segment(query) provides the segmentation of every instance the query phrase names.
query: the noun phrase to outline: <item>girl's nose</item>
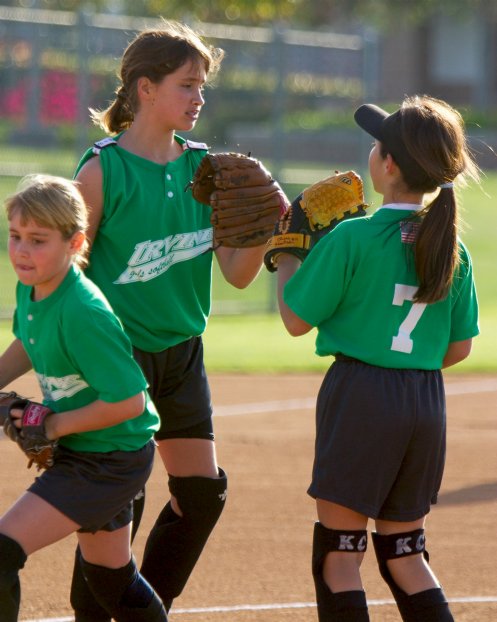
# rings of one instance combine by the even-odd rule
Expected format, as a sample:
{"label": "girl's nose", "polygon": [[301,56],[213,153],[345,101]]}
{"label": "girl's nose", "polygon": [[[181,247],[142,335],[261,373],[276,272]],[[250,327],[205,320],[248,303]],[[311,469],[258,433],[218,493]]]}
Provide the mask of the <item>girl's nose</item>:
{"label": "girl's nose", "polygon": [[202,105],[205,103],[205,99],[204,98],[201,90],[197,90],[194,96],[194,102],[199,104]]}
{"label": "girl's nose", "polygon": [[15,248],[15,250],[16,254],[26,256],[29,252],[27,243],[22,241],[19,241]]}

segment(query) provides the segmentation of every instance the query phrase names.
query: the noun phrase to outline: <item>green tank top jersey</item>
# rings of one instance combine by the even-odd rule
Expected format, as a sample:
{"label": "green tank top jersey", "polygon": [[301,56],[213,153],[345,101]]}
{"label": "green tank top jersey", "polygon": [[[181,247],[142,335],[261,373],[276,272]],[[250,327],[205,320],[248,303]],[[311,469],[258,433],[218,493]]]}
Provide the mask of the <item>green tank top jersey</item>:
{"label": "green tank top jersey", "polygon": [[478,306],[470,256],[464,245],[460,242],[460,261],[450,293],[444,300],[433,304],[412,303],[418,286],[412,245],[419,225],[412,218],[415,213],[412,205],[393,204],[384,206],[372,215],[342,222],[315,246],[295,275],[288,282],[284,290],[284,300],[299,317],[317,328],[316,353],[321,356],[341,353],[379,367],[410,369],[440,369],[449,343],[468,339],[478,335]]}
{"label": "green tank top jersey", "polygon": [[[147,383],[140,368],[133,358],[131,344],[120,323],[100,291],[79,269],[72,267],[59,287],[48,297],[37,302],[32,301],[32,287],[17,283],[17,305],[14,317],[14,333],[21,341],[31,361],[43,395],[43,403],[55,412],[64,412],[82,407],[98,399],[110,403],[118,402],[134,396],[146,389]],[[139,416],[108,428],[65,436],[60,439],[60,444],[74,451],[107,452],[119,450],[133,451],[145,446],[159,427],[159,417],[148,395],[144,412]]]}
{"label": "green tank top jersey", "polygon": [[88,159],[98,154],[103,172],[103,191],[104,203],[103,216],[92,249],[87,274],[100,288],[121,320],[134,346],[148,352],[158,352],[203,333],[210,312],[213,232],[210,220],[210,207],[196,202],[187,188],[202,157],[206,154],[207,146],[175,137],[183,147],[183,154],[176,160],[163,166],[119,148],[119,137],[105,139],[86,152],[78,165],[77,172]]}

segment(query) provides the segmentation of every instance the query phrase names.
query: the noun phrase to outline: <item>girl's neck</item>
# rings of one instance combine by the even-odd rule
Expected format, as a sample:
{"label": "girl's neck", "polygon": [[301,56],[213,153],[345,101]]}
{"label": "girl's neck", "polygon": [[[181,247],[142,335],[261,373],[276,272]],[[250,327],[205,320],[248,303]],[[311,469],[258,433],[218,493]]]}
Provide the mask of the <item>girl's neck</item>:
{"label": "girl's neck", "polygon": [[166,164],[177,159],[182,153],[182,147],[175,139],[175,134],[173,129],[158,136],[156,131],[145,128],[140,128],[134,123],[129,129],[125,131],[119,140],[119,145],[124,149],[143,158],[159,164]]}
{"label": "girl's neck", "polygon": [[399,192],[391,193],[386,192],[383,196],[382,205],[391,204],[412,204],[419,205],[423,204],[424,193],[397,193]]}
{"label": "girl's neck", "polygon": [[31,298],[34,302],[39,302],[47,298],[55,292],[63,282],[73,266],[72,262],[68,264],[66,269],[55,275],[50,280],[43,283],[37,284],[32,287]]}

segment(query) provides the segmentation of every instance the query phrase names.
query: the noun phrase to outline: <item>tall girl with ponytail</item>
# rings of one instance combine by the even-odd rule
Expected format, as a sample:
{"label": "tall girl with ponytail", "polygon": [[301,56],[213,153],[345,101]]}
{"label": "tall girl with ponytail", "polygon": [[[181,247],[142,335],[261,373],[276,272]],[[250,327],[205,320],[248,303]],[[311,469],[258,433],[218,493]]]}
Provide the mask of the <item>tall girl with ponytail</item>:
{"label": "tall girl with ponytail", "polygon": [[[119,82],[115,98],[105,110],[91,112],[94,121],[106,135],[84,154],[76,170],[76,179],[90,212],[88,235],[90,246],[89,264],[86,274],[104,293],[132,342],[134,356],[149,383],[149,392],[162,422],[154,437],[164,468],[163,506],[146,541],[141,570],[169,610],[174,599],[181,594],[223,510],[227,493],[227,475],[217,462],[210,388],[204,364],[202,337],[211,308],[212,267],[215,258],[226,281],[238,289],[246,288],[256,277],[262,266],[265,245],[243,249],[220,247],[213,238],[210,206],[199,204],[186,189],[209,146],[184,137],[194,129],[205,104],[206,86],[219,70],[224,53],[184,24],[165,20],[158,27],[137,33],[124,52],[119,67]],[[81,556],[77,550],[70,598],[77,622],[110,622],[110,618],[95,600],[82,571]],[[135,498],[133,527],[136,532],[143,506],[143,493]]]}
{"label": "tall girl with ponytail", "polygon": [[355,122],[375,139],[369,158],[369,171],[374,188],[383,198],[381,207],[371,216],[343,221],[315,246],[302,265],[294,255],[282,254],[278,260],[278,294],[281,317],[290,335],[300,336],[317,326],[316,354],[336,357],[324,379],[317,399],[315,459],[309,493],[316,501],[317,516],[313,544],[313,573],[320,622],[366,622],[370,619],[359,568],[367,549],[369,518],[374,521],[372,540],[382,578],[389,586],[404,622],[452,622],[453,618],[445,594],[428,561],[424,522],[432,504],[436,502],[444,468],[446,436],[446,411],[442,369],[458,363],[470,354],[472,340],[478,333],[478,308],[470,255],[458,236],[458,213],[455,185],[471,178],[478,181],[478,170],[468,151],[462,117],[445,102],[425,96],[406,97],[399,110],[391,115],[371,103],[360,106],[355,113]]}

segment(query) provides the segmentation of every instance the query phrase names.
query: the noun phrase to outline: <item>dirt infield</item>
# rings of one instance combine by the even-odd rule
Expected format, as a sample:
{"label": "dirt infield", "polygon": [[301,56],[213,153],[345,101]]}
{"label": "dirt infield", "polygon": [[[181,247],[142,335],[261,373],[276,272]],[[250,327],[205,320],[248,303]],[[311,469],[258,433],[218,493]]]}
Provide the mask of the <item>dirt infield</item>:
{"label": "dirt infield", "polygon": [[[169,619],[173,622],[309,622],[317,620],[309,560],[315,507],[306,493],[312,463],[314,424],[313,404],[322,375],[260,376],[212,375],[211,382],[216,413],[215,422],[219,463],[229,474],[228,504],[182,596],[176,602]],[[446,470],[438,505],[433,508],[427,523],[427,543],[433,567],[443,583],[458,622],[491,622],[497,618],[497,378],[447,376],[448,408],[448,452]],[[75,538],[71,537],[30,557],[22,574],[23,599],[20,620],[70,620],[69,587]],[[0,440],[0,465],[2,477],[1,511],[5,510],[36,475],[25,468],[25,461],[14,444]],[[372,622],[392,622],[400,619],[388,590],[379,579],[371,548],[362,567]],[[157,460],[147,490],[147,502],[143,521],[133,548],[140,561],[146,535],[165,500],[167,487],[162,464]],[[40,397],[30,373],[11,387],[22,393]]]}

